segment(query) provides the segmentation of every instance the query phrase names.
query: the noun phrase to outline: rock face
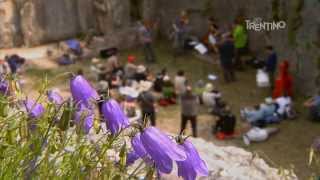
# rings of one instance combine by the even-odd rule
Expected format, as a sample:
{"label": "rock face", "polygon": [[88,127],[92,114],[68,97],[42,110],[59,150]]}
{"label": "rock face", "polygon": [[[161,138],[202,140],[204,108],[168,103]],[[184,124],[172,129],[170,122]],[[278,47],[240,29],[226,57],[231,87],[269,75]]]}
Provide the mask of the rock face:
{"label": "rock face", "polygon": [[[90,11],[90,1],[64,0],[57,0],[53,1],[49,0],[36,0],[34,1],[28,1],[24,3],[20,11],[21,13],[21,27],[24,38],[25,45],[39,45],[43,43],[65,39],[75,36],[88,28],[88,24],[85,19],[90,20],[85,16],[91,12],[87,12],[87,7]],[[78,9],[78,3],[82,2],[81,3],[80,8],[81,10]],[[82,22],[80,27],[80,17]]]}
{"label": "rock face", "polygon": [[18,24],[18,19],[17,8],[13,2],[11,1],[0,1],[0,48],[12,47],[18,45],[19,45],[19,39],[18,35],[19,31],[17,24]]}
{"label": "rock face", "polygon": [[[206,163],[208,167],[210,173],[210,177],[203,177],[198,179],[227,180],[266,180],[279,180],[286,179],[295,180],[299,179],[293,173],[289,173],[289,171],[284,171],[282,175],[279,172],[279,170],[271,167],[262,159],[256,156],[251,153],[239,148],[235,147],[225,147],[217,146],[211,143],[206,142],[202,139],[193,139],[189,138],[197,149],[201,157]],[[165,180],[179,179],[174,175],[163,176],[163,178]],[[171,173],[176,175],[176,172]]]}

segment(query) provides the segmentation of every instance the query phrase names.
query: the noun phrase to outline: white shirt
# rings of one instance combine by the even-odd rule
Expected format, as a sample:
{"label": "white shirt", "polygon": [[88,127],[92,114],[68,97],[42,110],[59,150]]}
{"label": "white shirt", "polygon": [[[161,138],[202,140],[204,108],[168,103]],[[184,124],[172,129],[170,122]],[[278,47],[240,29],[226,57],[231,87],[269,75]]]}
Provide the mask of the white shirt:
{"label": "white shirt", "polygon": [[291,105],[292,102],[290,97],[280,97],[276,99],[276,103],[280,106],[279,107],[277,111],[279,114],[283,115]]}
{"label": "white shirt", "polygon": [[186,89],[186,84],[185,86],[186,81],[186,77],[182,76],[176,76],[174,81],[175,91],[177,95],[182,94],[184,93]]}
{"label": "white shirt", "polygon": [[249,139],[250,141],[259,142],[267,140],[268,136],[268,132],[266,130],[256,127],[255,127],[251,129],[246,133],[246,135]]}
{"label": "white shirt", "polygon": [[221,94],[219,93],[207,92],[203,92],[202,96],[203,104],[206,106],[215,106],[216,104],[216,99],[221,97]]}

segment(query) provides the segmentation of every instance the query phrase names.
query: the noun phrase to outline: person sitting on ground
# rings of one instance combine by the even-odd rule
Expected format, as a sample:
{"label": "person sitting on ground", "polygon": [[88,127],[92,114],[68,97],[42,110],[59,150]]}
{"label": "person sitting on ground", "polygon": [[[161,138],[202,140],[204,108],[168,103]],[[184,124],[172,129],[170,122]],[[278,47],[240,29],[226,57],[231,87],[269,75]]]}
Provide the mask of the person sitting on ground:
{"label": "person sitting on ground", "polygon": [[120,88],[118,87],[122,86],[122,82],[123,82],[121,77],[121,73],[117,72],[119,73],[113,74],[111,76],[111,81],[110,88],[115,89]]}
{"label": "person sitting on ground", "polygon": [[104,66],[100,63],[100,59],[96,58],[93,58],[91,61],[90,70],[95,76],[97,81],[99,81],[98,78],[99,80],[99,75],[98,75],[100,72],[100,66]]}
{"label": "person sitting on ground", "polygon": [[66,66],[69,65],[74,64],[74,62],[71,58],[69,54],[63,54],[58,60],[58,64],[62,66]]}
{"label": "person sitting on ground", "polygon": [[123,102],[123,108],[126,115],[129,119],[129,121],[130,123],[137,122],[141,124],[142,124],[142,115],[141,111],[137,106],[135,98],[130,97],[126,97],[124,101]]}
{"label": "person sitting on ground", "polygon": [[245,119],[245,120],[251,124],[255,124],[261,122],[259,121],[263,121],[263,116],[264,118],[263,114],[264,116],[262,109],[261,111],[260,105],[256,105],[252,108],[254,109],[249,108],[245,108],[240,111],[241,113],[241,117]]}
{"label": "person sitting on ground", "polygon": [[206,107],[210,107],[209,108],[210,113],[214,107],[215,106],[216,106],[218,99],[221,98],[221,93],[210,83],[208,83],[207,85],[206,83],[205,90],[202,95],[202,99],[203,103]]}
{"label": "person sitting on ground", "polygon": [[185,76],[185,74],[183,70],[179,70],[177,73],[176,78],[175,76],[174,82],[175,92],[176,96],[179,96],[185,92],[186,88],[186,84],[187,80]]}
{"label": "person sitting on ground", "polygon": [[146,81],[147,79],[147,70],[145,66],[141,65],[140,64],[137,68],[137,70],[134,76],[134,80],[136,80],[138,82],[142,81]]}
{"label": "person sitting on ground", "polygon": [[317,95],[307,100],[304,104],[304,106],[308,108],[309,110],[310,119],[313,121],[316,121],[320,122],[320,90]]}
{"label": "person sitting on ground", "polygon": [[83,51],[81,45],[79,41],[74,39],[70,39],[72,40],[68,40],[65,42],[69,49],[71,53],[77,56],[81,56],[83,53]]}
{"label": "person sitting on ground", "polygon": [[215,105],[210,113],[215,116],[220,117],[222,116],[224,112],[227,105],[227,103],[220,98],[218,98],[216,99],[216,103]]}
{"label": "person sitting on ground", "polygon": [[292,101],[290,95],[289,97],[287,93],[284,93],[283,96],[277,98],[275,101],[278,107],[277,111],[277,115],[278,114],[280,118],[284,119],[291,118],[292,114]]}
{"label": "person sitting on ground", "polygon": [[263,113],[263,120],[267,123],[276,123],[280,121],[280,119],[277,114],[276,112],[276,108],[277,108],[275,103],[274,103],[272,98],[270,97],[265,99],[265,104],[261,104],[261,110]]}
{"label": "person sitting on ground", "polygon": [[235,115],[233,115],[229,106],[226,106],[223,113],[222,114],[219,118],[214,128],[214,133],[218,139],[222,140],[226,138],[227,137],[231,137],[234,135],[236,124],[236,119]]}
{"label": "person sitting on ground", "polygon": [[248,146],[252,143],[250,142],[263,142],[267,140],[270,136],[275,134],[280,131],[279,130],[278,128],[266,128],[252,127],[249,125],[248,129],[250,129],[243,135],[243,139],[244,143]]}
{"label": "person sitting on ground", "polygon": [[181,129],[180,133],[184,132],[185,129],[188,122],[189,121],[191,122],[192,130],[193,137],[197,137],[197,119],[199,102],[197,96],[193,94],[191,85],[186,87],[186,91],[185,93],[181,95]]}
{"label": "person sitting on ground", "polygon": [[109,73],[113,73],[113,74],[117,72],[120,67],[120,65],[118,59],[118,49],[116,48],[110,48],[108,52],[109,54],[109,56],[106,63],[105,68],[106,66],[106,71]]}
{"label": "person sitting on ground", "polygon": [[163,68],[160,73],[157,74],[154,82],[154,91],[155,91],[159,93],[161,93],[163,88],[163,80],[164,76],[168,75],[167,74],[167,72],[166,68]]}
{"label": "person sitting on ground", "polygon": [[128,80],[134,79],[135,75],[137,71],[137,65],[135,65],[136,57],[131,55],[129,56],[128,57],[128,61],[124,68],[124,72],[126,79],[130,79]]}
{"label": "person sitting on ground", "polygon": [[172,105],[172,104],[176,104],[176,102],[174,90],[174,86],[170,79],[170,78],[167,74],[165,77],[164,75],[163,82],[163,87],[162,96],[163,96],[161,100],[160,98],[159,104],[163,106]]}

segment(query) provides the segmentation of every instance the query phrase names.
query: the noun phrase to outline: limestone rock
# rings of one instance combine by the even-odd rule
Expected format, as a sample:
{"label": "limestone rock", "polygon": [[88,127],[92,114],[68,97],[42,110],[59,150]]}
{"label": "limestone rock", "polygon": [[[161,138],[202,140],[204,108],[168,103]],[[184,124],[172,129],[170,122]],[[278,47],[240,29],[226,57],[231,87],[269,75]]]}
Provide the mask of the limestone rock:
{"label": "limestone rock", "polygon": [[18,32],[19,30],[17,26],[18,22],[17,10],[15,5],[13,1],[7,0],[3,1],[0,1],[0,48],[4,48],[13,47],[19,44],[19,40]]}
{"label": "limestone rock", "polygon": [[21,11],[21,24],[22,32],[24,36],[24,40],[26,45],[37,45],[48,42],[54,41],[61,40],[73,37],[80,33],[80,27],[78,19],[78,15],[77,2],[76,0],[37,0],[33,1],[28,1],[22,6]]}
{"label": "limestone rock", "polygon": [[[208,167],[210,173],[209,177],[201,177],[198,179],[221,180],[278,180],[282,180],[286,178],[291,180],[295,180],[299,179],[292,173],[289,173],[289,171],[285,171],[284,175],[279,175],[279,170],[271,167],[262,159],[240,148],[229,146],[230,147],[217,146],[212,143],[207,142],[202,139],[195,139],[189,138],[197,149],[201,157],[206,163]],[[166,180],[179,179],[175,174],[177,174],[177,169],[175,166],[174,172],[170,175],[165,175],[162,179]]]}

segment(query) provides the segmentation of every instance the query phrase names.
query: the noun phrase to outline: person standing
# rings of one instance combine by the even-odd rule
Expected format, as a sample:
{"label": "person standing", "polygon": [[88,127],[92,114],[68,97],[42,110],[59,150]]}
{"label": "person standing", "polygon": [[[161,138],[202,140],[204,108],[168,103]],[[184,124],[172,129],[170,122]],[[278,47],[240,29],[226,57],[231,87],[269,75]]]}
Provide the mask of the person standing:
{"label": "person standing", "polygon": [[174,29],[173,37],[173,41],[174,55],[175,57],[182,54],[184,52],[184,48],[187,37],[189,21],[189,17],[188,16],[187,11],[184,10],[180,12],[180,16],[177,18],[173,24],[173,31]]}
{"label": "person standing", "polygon": [[182,70],[179,70],[176,75],[174,81],[175,93],[177,97],[178,95],[178,97],[185,92],[186,88],[187,77],[186,79],[185,74],[186,73]]}
{"label": "person standing", "polygon": [[293,78],[290,73],[289,69],[290,65],[288,60],[285,60],[280,64],[279,69],[279,75],[277,79],[275,80],[275,84],[273,92],[273,97],[274,99],[279,97],[285,94],[291,97],[293,96]]}
{"label": "person standing", "polygon": [[223,34],[223,39],[221,44],[219,44],[220,63],[223,71],[225,81],[228,83],[228,82],[235,81],[235,76],[234,69],[233,60],[235,56],[235,48],[233,40],[231,35],[229,34],[225,34],[224,36]]}
{"label": "person standing", "polygon": [[144,49],[145,61],[149,63],[153,63],[156,62],[156,58],[155,53],[153,47],[152,27],[152,25],[150,21],[146,21],[146,19],[143,24],[142,23],[139,29],[140,39]]}
{"label": "person standing", "polygon": [[155,98],[152,93],[148,90],[144,90],[139,96],[138,98],[138,102],[139,102],[142,113],[142,119],[150,121],[151,126],[156,126],[156,111]]}
{"label": "person standing", "polygon": [[273,90],[274,86],[275,79],[275,75],[277,68],[277,61],[278,63],[277,55],[272,46],[267,46],[266,49],[268,56],[265,63],[265,69],[268,74],[270,83],[271,85],[271,90]]}
{"label": "person standing", "polygon": [[235,47],[235,64],[238,69],[243,69],[243,66],[242,57],[246,51],[246,49],[248,41],[248,36],[244,26],[242,23],[242,22],[241,18],[238,18],[235,20],[233,32],[233,36]]}
{"label": "person standing", "polygon": [[181,97],[181,129],[180,133],[182,133],[185,129],[188,122],[189,121],[191,122],[193,137],[197,137],[197,118],[199,102],[198,97],[192,93],[192,89],[191,86],[187,86],[186,91]]}

